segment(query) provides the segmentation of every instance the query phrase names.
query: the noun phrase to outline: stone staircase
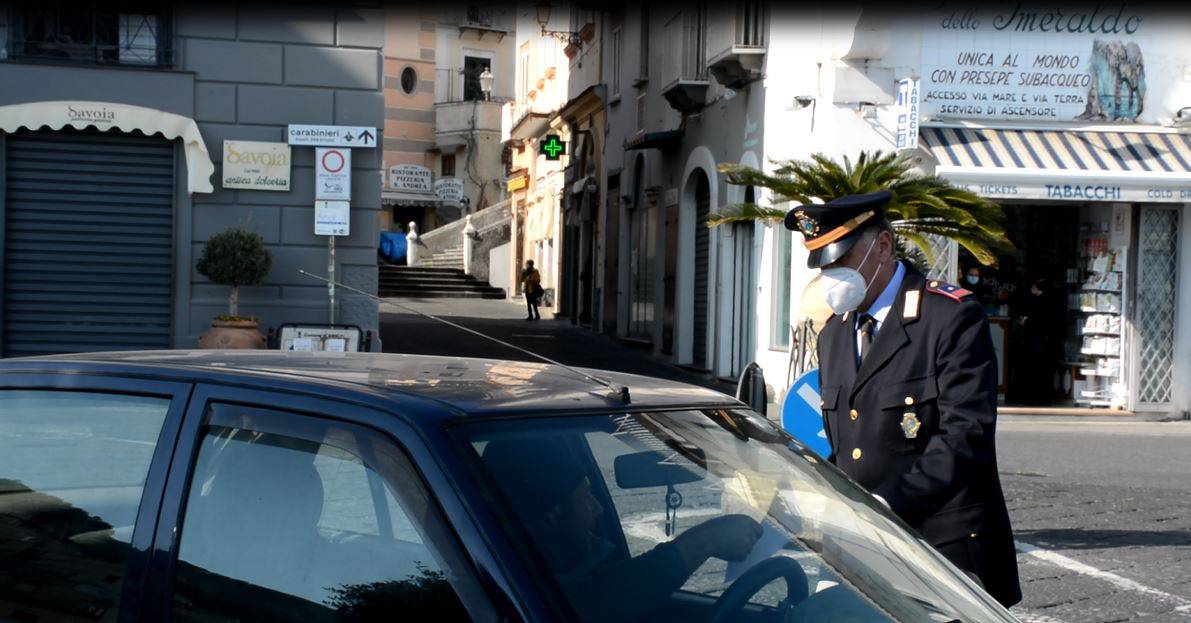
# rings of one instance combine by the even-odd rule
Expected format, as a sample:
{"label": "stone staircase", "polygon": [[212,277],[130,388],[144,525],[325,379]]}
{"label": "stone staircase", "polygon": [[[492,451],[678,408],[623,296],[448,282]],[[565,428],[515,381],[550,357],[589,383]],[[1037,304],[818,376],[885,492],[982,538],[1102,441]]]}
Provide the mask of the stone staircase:
{"label": "stone staircase", "polygon": [[454,269],[462,271],[463,267],[463,248],[461,246],[444,250],[436,253],[427,259],[417,261],[417,267]]}
{"label": "stone staircase", "polygon": [[[505,298],[504,290],[493,286],[465,274],[461,268],[444,266],[448,260],[444,259],[440,265],[434,266],[421,263],[413,267],[393,265],[380,265],[379,270],[379,297],[431,298],[470,298],[501,299]],[[457,266],[462,266],[461,251]]]}

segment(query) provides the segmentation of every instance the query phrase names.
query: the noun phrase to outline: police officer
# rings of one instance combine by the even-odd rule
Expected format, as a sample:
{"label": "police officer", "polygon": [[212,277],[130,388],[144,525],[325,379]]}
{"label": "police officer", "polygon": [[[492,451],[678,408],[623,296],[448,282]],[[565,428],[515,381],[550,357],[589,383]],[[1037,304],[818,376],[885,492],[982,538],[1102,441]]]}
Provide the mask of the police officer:
{"label": "police officer", "polygon": [[999,480],[995,449],[997,366],[985,313],[967,290],[926,278],[909,263],[896,258],[895,237],[883,214],[892,196],[890,191],[843,197],[820,205],[802,205],[786,214],[785,227],[802,233],[809,254],[808,267],[821,269],[821,289],[834,314],[825,324],[818,341],[823,419],[832,450],[829,460],[876,496],[953,563],[979,578],[988,592],[1006,607],[1021,600],[1014,546],[1008,513]]}

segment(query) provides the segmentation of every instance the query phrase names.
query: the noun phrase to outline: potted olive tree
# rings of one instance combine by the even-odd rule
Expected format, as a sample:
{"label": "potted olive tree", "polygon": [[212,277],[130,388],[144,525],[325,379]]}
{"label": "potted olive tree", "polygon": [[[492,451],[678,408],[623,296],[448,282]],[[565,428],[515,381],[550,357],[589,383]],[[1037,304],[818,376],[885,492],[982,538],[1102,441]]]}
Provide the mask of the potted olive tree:
{"label": "potted olive tree", "polygon": [[210,329],[199,336],[199,348],[216,349],[234,348],[249,349],[265,348],[265,338],[259,331],[257,318],[238,315],[238,287],[258,285],[264,281],[272,266],[272,256],[265,246],[262,237],[257,233],[233,227],[211,237],[204,246],[196,266],[198,272],[215,284],[230,286],[228,301],[228,314],[213,319]]}

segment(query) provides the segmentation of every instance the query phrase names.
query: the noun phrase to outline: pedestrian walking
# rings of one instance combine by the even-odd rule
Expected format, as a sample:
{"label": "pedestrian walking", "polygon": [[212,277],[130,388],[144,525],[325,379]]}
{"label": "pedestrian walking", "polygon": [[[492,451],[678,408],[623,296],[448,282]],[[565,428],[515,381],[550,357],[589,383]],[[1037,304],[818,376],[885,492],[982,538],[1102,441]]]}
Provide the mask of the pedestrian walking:
{"label": "pedestrian walking", "polygon": [[883,213],[892,196],[890,191],[842,197],[824,204],[798,206],[785,216],[786,227],[803,234],[810,268],[821,268],[821,287],[834,315],[825,325],[818,340],[823,420],[832,451],[828,459],[868,490],[953,563],[978,578],[991,595],[1007,607],[1022,599],[1010,522],[998,474],[995,444],[997,392],[997,365],[985,312],[968,290],[926,278],[910,263],[897,258],[894,234]]}
{"label": "pedestrian walking", "polygon": [[538,305],[542,292],[540,272],[535,268],[533,260],[527,260],[522,275],[523,290],[528,310],[528,315],[526,320],[540,320],[540,314],[538,309]]}

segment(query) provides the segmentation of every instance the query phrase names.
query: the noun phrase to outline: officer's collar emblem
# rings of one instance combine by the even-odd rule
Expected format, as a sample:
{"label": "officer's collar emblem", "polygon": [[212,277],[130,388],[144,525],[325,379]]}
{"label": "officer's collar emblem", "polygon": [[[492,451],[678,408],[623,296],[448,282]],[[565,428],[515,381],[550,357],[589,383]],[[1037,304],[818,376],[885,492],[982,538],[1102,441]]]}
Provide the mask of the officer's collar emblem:
{"label": "officer's collar emblem", "polygon": [[812,237],[818,234],[819,230],[819,226],[817,222],[811,218],[803,211],[800,210],[795,213],[795,217],[798,221],[798,227],[803,236]]}

